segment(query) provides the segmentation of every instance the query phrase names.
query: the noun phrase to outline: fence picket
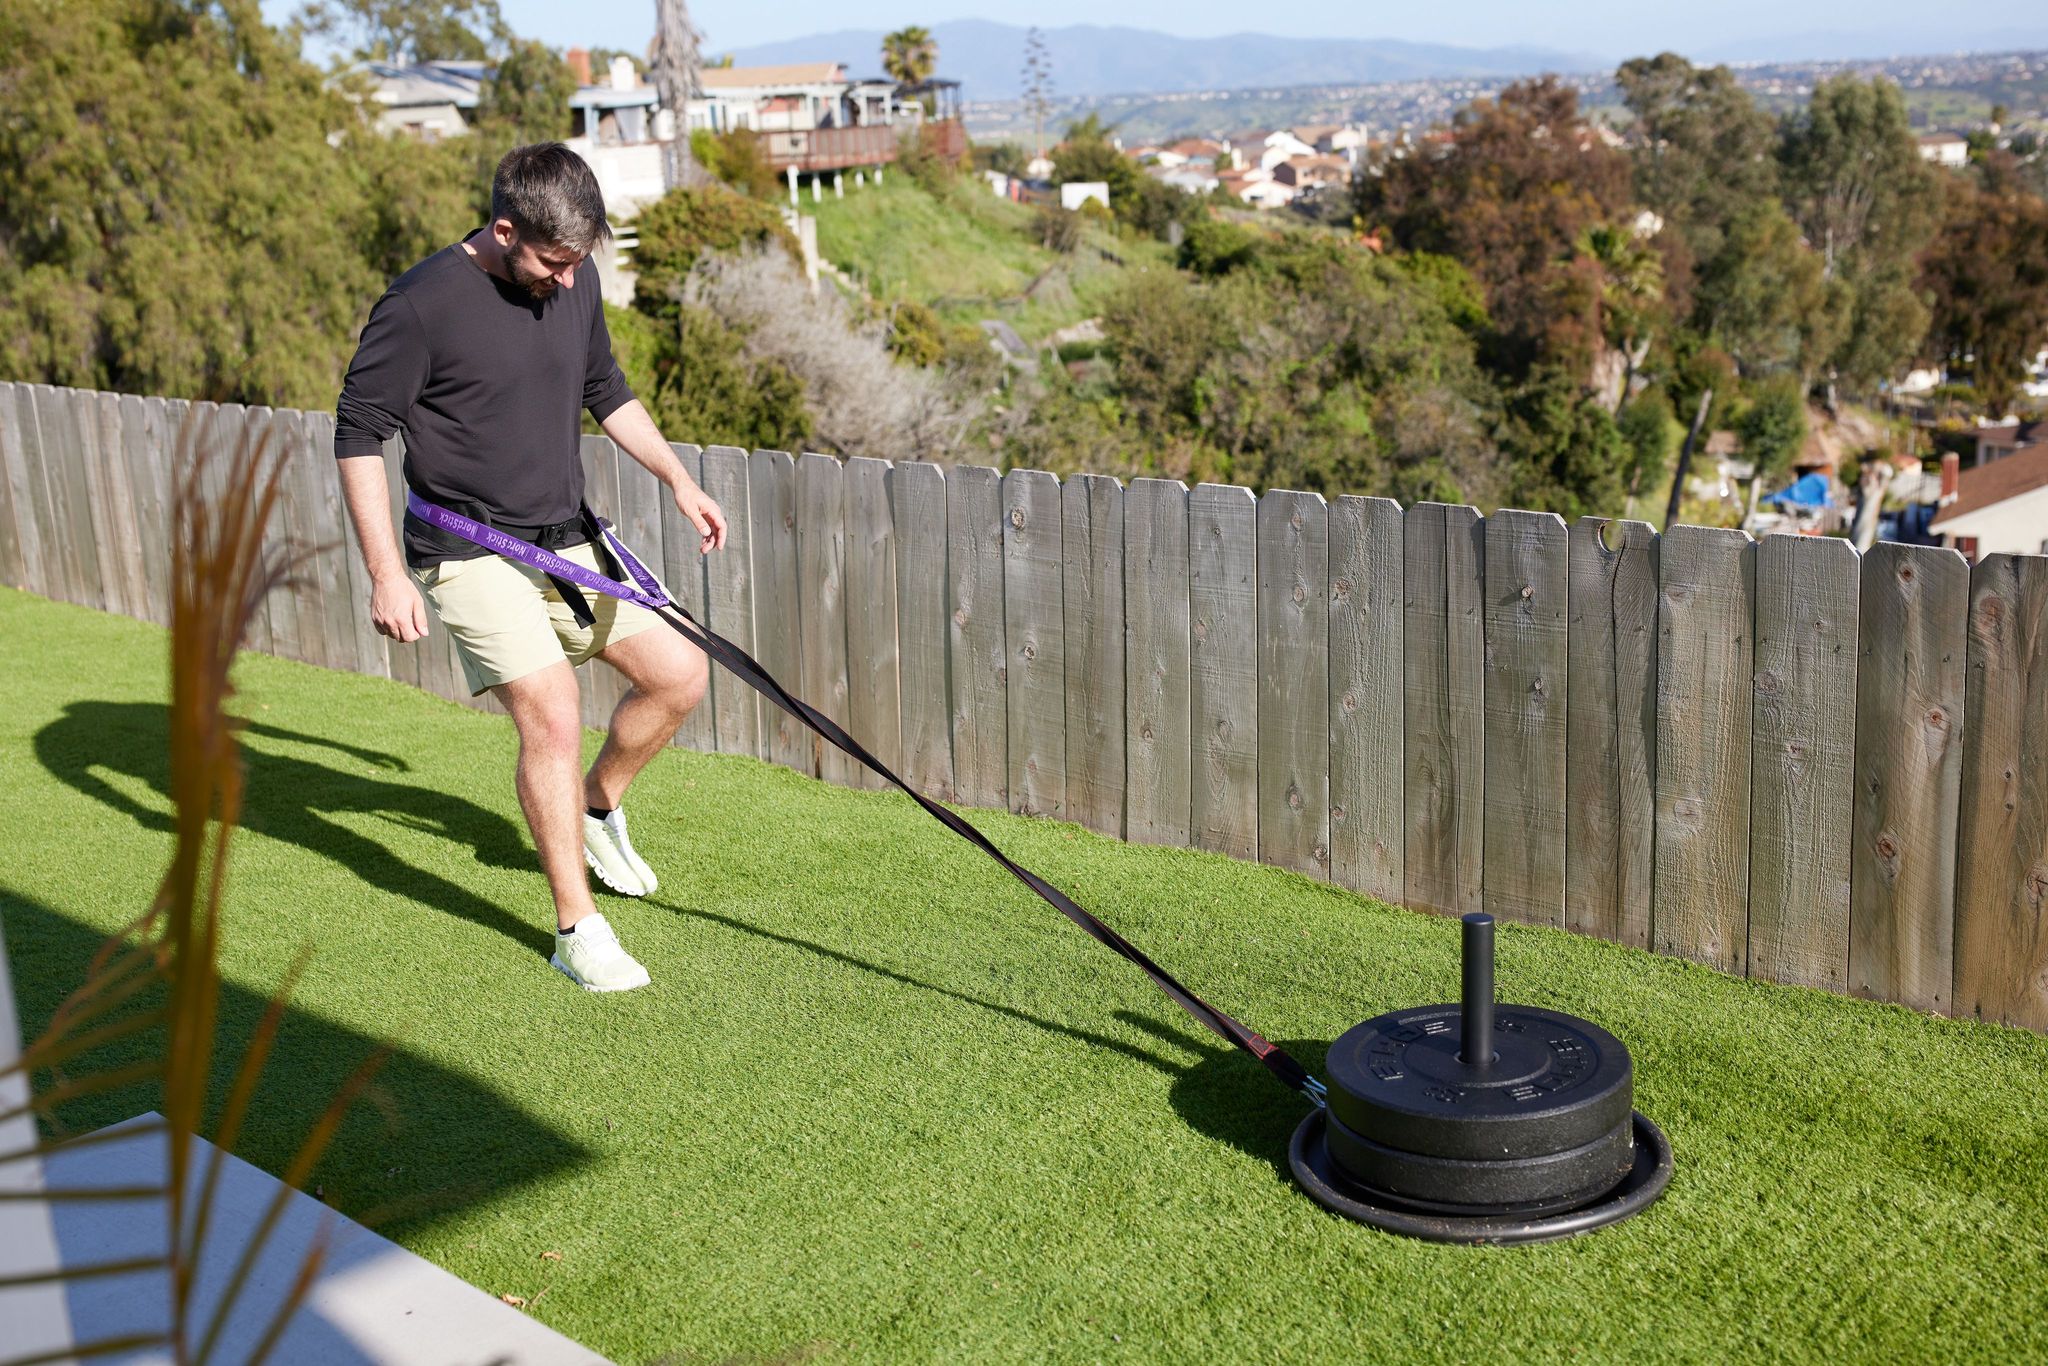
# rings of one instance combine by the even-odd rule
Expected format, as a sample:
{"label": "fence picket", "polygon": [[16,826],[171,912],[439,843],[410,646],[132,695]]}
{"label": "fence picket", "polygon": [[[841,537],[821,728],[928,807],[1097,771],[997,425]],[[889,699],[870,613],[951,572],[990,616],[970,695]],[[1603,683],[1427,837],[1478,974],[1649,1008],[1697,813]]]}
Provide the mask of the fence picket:
{"label": "fence picket", "polygon": [[[793,687],[800,674],[802,611],[797,549],[795,464],[789,453],[758,449],[749,459],[750,513],[752,518],[756,657],[772,676]],[[800,772],[816,775],[809,731],[781,708],[771,705],[763,709],[764,757]]]}
{"label": "fence picket", "polygon": [[1136,479],[1125,492],[1125,598],[1128,636],[1126,674],[1126,837],[1135,842],[1180,846],[1190,843],[1192,793],[1189,634],[1189,517],[1187,489],[1180,481]]}
{"label": "fence picket", "polygon": [[1849,989],[1855,994],[1947,1014],[1953,995],[1956,849],[1965,713],[1970,571],[1956,551],[1881,543],[1863,557],[1860,588],[1855,781],[1852,831]]}
{"label": "fence picket", "polygon": [[1474,508],[1422,502],[1410,508],[1403,522],[1404,586],[1404,712],[1405,902],[1412,907],[1459,915],[1483,909],[1484,769],[1484,627],[1483,616],[1484,526]]}
{"label": "fence picket", "polygon": [[[847,650],[850,730],[868,748],[907,781],[915,783],[903,770],[902,724],[903,710],[899,672],[899,638],[895,525],[890,504],[891,465],[884,460],[856,456],[845,463],[845,485]],[[866,788],[887,788],[886,782],[859,765],[853,765],[855,779]]]}
{"label": "fence picket", "polygon": [[1107,476],[1075,475],[1061,485],[1065,659],[1066,817],[1112,837],[1123,837],[1125,793],[1125,493],[1119,481]]}
{"label": "fence picket", "polygon": [[1190,642],[1192,733],[1192,818],[1196,847],[1246,859],[1256,859],[1259,847],[1259,635],[1256,553],[1256,500],[1247,488],[1201,483],[1190,495]]}
{"label": "fence picket", "polygon": [[1404,893],[1403,699],[1404,667],[1402,508],[1390,499],[1344,495],[1328,507],[1330,671],[1329,700],[1331,877],[1338,884],[1391,903],[1399,903]]}
{"label": "fence picket", "polygon": [[[169,625],[171,502],[171,433],[164,400],[121,394],[122,473],[129,487],[136,532],[137,560],[142,582],[134,599],[140,616],[159,625]],[[0,400],[0,413],[4,413],[4,400]]]}
{"label": "fence picket", "polygon": [[1019,814],[1067,818],[1066,639],[1062,594],[1061,490],[1057,477],[1043,470],[1013,470],[1003,477],[1003,552],[1008,721],[1008,809]]}
{"label": "fence picket", "polygon": [[1651,931],[1656,952],[1704,963],[1741,976],[1746,971],[1753,651],[1752,613],[1755,546],[1745,532],[1678,525],[1666,531],[1660,547],[1659,696],[1655,896]]}
{"label": "fence picket", "polygon": [[1502,919],[1560,927],[1564,917],[1566,768],[1566,682],[1568,669],[1569,539],[1564,522],[1553,514],[1501,509],[1485,521],[1484,697],[1483,702],[1484,900],[1487,909]]}
{"label": "fence picket", "polygon": [[78,391],[37,384],[32,388],[36,459],[42,462],[46,513],[44,551],[59,567],[62,600],[98,608],[102,601],[88,492],[85,486],[84,433],[79,418]]}
{"label": "fence picket", "polygon": [[[682,513],[666,489],[658,491],[661,554],[660,572],[664,585],[684,609],[700,623],[708,623],[707,592],[708,557],[701,549],[701,534]],[[715,696],[718,669],[713,665],[703,700],[687,715],[675,738],[674,744],[701,752],[715,752]],[[689,478],[704,488],[702,450],[694,444],[671,443],[671,449]],[[734,511],[720,503],[729,523]],[[711,552],[717,556],[729,553],[728,549]]]}
{"label": "fence picket", "polygon": [[1005,618],[1003,492],[1001,477],[993,468],[958,467],[947,476],[948,522],[949,651],[952,681],[950,702],[953,776],[957,800],[970,805],[1000,807],[1008,804],[1008,679]]}
{"label": "fence picket", "polygon": [[1258,771],[1260,860],[1320,878],[1329,877],[1329,677],[1329,568],[1327,510],[1321,494],[1274,490],[1260,498],[1256,518],[1258,606]]}
{"label": "fence picket", "polygon": [[126,476],[123,408],[119,394],[85,392],[86,420],[94,424],[95,439],[91,446],[95,525],[106,610],[134,617],[146,617],[139,542],[131,481]]}
{"label": "fence picket", "polygon": [[[707,624],[720,635],[751,654],[755,649],[752,550],[753,543],[749,457],[745,451],[729,446],[712,445],[703,452],[703,487],[727,516],[728,537],[725,549],[705,559]],[[765,705],[753,689],[728,674],[714,671],[712,698],[715,739],[720,753],[762,756],[761,706]]]}
{"label": "fence picket", "polygon": [[[579,437],[579,457],[584,473],[584,502],[596,513],[618,521],[621,506],[619,472],[622,461],[617,446],[607,435],[586,433]],[[586,728],[605,728],[627,686],[616,670],[594,659],[577,668],[581,722]]]}
{"label": "fence picket", "polygon": [[[290,525],[296,471],[286,454],[280,451],[279,415],[267,406],[258,405],[245,408],[240,442],[242,458],[254,462],[260,455],[268,467],[277,470],[276,497],[261,532],[265,561],[288,571],[293,558]],[[282,583],[265,594],[252,623],[252,647],[280,657],[297,658],[297,604],[290,585]]]}
{"label": "fence picket", "polygon": [[1852,782],[1854,768],[1859,556],[1848,541],[1772,534],[1758,544],[1754,628],[1748,970],[1753,977],[1842,991],[1848,967]]}
{"label": "fence picket", "polygon": [[2048,557],[1989,555],[1975,567],[1969,623],[1967,712],[1955,937],[1954,1014],[2048,1032],[2048,599]]}
{"label": "fence picket", "polygon": [[[797,536],[797,583],[800,587],[800,665],[795,686],[798,696],[845,727],[850,722],[850,687],[847,648],[845,493],[843,465],[831,456],[807,452],[796,462]],[[810,771],[829,782],[844,786],[859,786],[859,764],[806,729],[799,737],[810,752]]]}
{"label": "fence picket", "polygon": [[1571,604],[1568,630],[1566,844],[1566,924],[1569,929],[1641,948],[1649,947],[1655,844],[1655,766],[1657,711],[1658,540],[1647,523],[1587,517],[1572,526],[1568,548]]}
{"label": "fence picket", "polygon": [[948,500],[947,478],[937,465],[926,463],[898,463],[888,476],[890,511],[894,528],[901,706],[901,774],[913,789],[943,800],[954,799],[954,772],[947,659],[950,609],[947,562]]}
{"label": "fence picket", "polygon": [[[673,496],[651,471],[621,451],[617,463],[618,499],[611,514],[616,532],[625,545],[660,576],[665,566],[663,507],[673,507]],[[620,687],[622,696],[627,685],[621,676]]]}
{"label": "fence picket", "polygon": [[[353,650],[331,641],[326,601],[334,595],[326,578],[333,535],[324,516],[327,487],[337,480],[331,462],[313,448],[308,438],[308,415],[294,410],[278,410],[272,422],[273,439],[282,444],[286,495],[280,514],[286,524],[292,556],[289,587],[279,591],[292,595],[297,639],[293,658],[324,667],[352,667]],[[342,570],[338,581],[346,583],[346,573]]]}
{"label": "fence picket", "polygon": [[0,381],[0,488],[4,488],[5,516],[0,519],[0,537],[9,543],[0,549],[0,583],[49,596],[45,587],[47,570],[42,549],[42,516],[36,492],[41,470],[39,454],[31,452],[23,422],[33,422],[30,386]]}

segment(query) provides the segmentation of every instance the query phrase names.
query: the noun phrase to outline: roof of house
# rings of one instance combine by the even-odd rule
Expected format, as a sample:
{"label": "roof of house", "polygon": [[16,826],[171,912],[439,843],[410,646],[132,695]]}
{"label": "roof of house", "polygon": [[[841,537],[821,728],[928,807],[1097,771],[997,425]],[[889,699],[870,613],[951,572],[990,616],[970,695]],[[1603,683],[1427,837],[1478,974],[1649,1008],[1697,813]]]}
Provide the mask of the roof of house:
{"label": "roof of house", "polygon": [[1923,146],[1933,146],[1965,143],[1967,140],[1962,134],[1946,131],[1919,134],[1916,141]]}
{"label": "roof of house", "polygon": [[2044,434],[2044,421],[2037,420],[2013,423],[1979,425],[1974,433],[1978,442],[1985,445],[2013,447],[2029,444]]}
{"label": "roof of house", "polygon": [[1225,145],[1210,139],[1188,138],[1173,143],[1164,150],[1188,157],[1213,156],[1225,149]]}
{"label": "roof of house", "polygon": [[743,67],[704,67],[700,73],[701,86],[708,92],[713,90],[845,83],[846,79],[844,63],[828,62],[805,63]]}
{"label": "roof of house", "polygon": [[571,108],[611,109],[633,107],[650,107],[658,104],[658,92],[654,86],[644,85],[622,90],[606,85],[593,85],[580,88],[568,101]]}
{"label": "roof of house", "polygon": [[454,63],[435,63],[406,66],[380,62],[367,62],[363,67],[376,81],[376,99],[389,107],[408,107],[449,104],[466,110],[477,107],[483,68],[481,63],[462,63],[457,70]]}
{"label": "roof of house", "polygon": [[1329,124],[1298,125],[1289,131],[1303,142],[1313,145],[1325,137],[1331,136],[1342,129],[1344,125],[1333,123]]}
{"label": "roof of house", "polygon": [[1941,510],[1929,529],[1937,532],[1945,523],[2048,486],[2048,441],[2021,448],[2009,456],[1961,471],[1956,501]]}

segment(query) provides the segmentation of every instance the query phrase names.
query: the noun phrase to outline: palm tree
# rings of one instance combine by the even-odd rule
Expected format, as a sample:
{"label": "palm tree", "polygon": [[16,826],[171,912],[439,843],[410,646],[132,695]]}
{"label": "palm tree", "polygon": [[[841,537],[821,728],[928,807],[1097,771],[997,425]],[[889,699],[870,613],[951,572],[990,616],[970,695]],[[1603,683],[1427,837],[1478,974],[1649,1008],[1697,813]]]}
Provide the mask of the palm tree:
{"label": "palm tree", "polygon": [[1620,353],[1624,368],[1614,407],[1616,411],[1626,402],[1636,372],[1647,357],[1657,309],[1663,300],[1664,280],[1661,256],[1630,226],[1600,225],[1583,230],[1576,243],[1579,254],[1593,263],[1599,274],[1599,308],[1602,334],[1607,343]]}
{"label": "palm tree", "polygon": [[918,86],[930,77],[935,67],[938,50],[929,30],[921,26],[910,26],[884,36],[882,47],[883,63],[886,73],[902,85]]}
{"label": "palm tree", "polygon": [[702,34],[692,25],[686,0],[656,0],[657,26],[652,72],[661,105],[670,111],[674,121],[674,135],[664,146],[664,188],[672,189],[693,184],[699,176],[690,151],[687,102],[702,95],[700,74]]}

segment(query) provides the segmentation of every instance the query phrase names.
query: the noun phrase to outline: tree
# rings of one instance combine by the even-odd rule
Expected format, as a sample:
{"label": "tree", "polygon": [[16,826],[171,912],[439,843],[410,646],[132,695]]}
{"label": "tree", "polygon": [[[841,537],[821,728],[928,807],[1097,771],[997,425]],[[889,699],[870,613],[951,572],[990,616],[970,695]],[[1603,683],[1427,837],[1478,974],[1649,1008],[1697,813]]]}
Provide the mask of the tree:
{"label": "tree", "polygon": [[1920,285],[1931,300],[1931,319],[1922,354],[1955,369],[1967,368],[1981,401],[1996,414],[2008,412],[2025,377],[2027,364],[2048,342],[2048,205],[2039,197],[1994,181],[1982,189],[1963,177],[1953,177],[1946,188],[1947,209],[1941,231],[1921,261]]}
{"label": "tree", "polygon": [[1804,388],[1793,375],[1777,375],[1751,386],[1747,405],[1735,425],[1745,455],[1753,462],[1756,479],[1773,480],[1788,471],[1807,440],[1808,426]]}
{"label": "tree", "polygon": [[438,60],[479,60],[487,58],[492,40],[509,36],[497,0],[312,0],[296,16],[304,30],[348,49],[355,59],[406,64]]}
{"label": "tree", "polygon": [[1913,263],[1936,231],[1940,206],[1938,172],[1921,159],[1898,86],[1879,78],[1866,82],[1847,75],[1820,83],[1807,107],[1786,121],[1779,155],[1787,204],[1807,239],[1821,255],[1824,279],[1835,289],[1844,324],[1827,360],[1832,372],[1860,386],[1888,378],[1912,353],[1927,327],[1926,308],[1913,292]]}
{"label": "tree", "polygon": [[1107,184],[1112,212],[1132,202],[1139,172],[1129,159],[1111,142],[1113,128],[1103,124],[1098,114],[1091,112],[1083,119],[1068,125],[1063,141],[1053,150],[1054,179],[1060,182],[1100,182]]}
{"label": "tree", "polygon": [[929,79],[934,71],[938,53],[937,45],[928,29],[920,26],[909,26],[885,35],[881,46],[885,73],[902,85],[917,86]]}
{"label": "tree", "polygon": [[1618,361],[1619,376],[1610,405],[1617,414],[1631,392],[1635,375],[1647,356],[1662,308],[1665,287],[1662,260],[1632,228],[1602,224],[1584,230],[1575,243],[1579,254],[1597,270],[1599,331]]}
{"label": "tree", "polygon": [[8,378],[181,397],[309,408],[331,405],[363,317],[392,274],[473,224],[468,153],[394,142],[371,131],[359,107],[335,90],[242,0],[198,8],[139,0],[69,0],[60,6],[14,5],[0,9],[0,48],[9,53],[7,117],[0,120],[0,370]]}
{"label": "tree", "polygon": [[1622,219],[1629,206],[1630,170],[1625,156],[1605,144],[1579,115],[1576,91],[1548,77],[1511,85],[1495,100],[1478,100],[1457,115],[1446,144],[1389,162],[1354,183],[1359,212],[1369,222],[1388,222],[1400,247],[1452,256],[1468,268],[1482,286],[1509,365],[1521,370],[1541,357],[1564,360],[1583,368],[1597,333],[1586,313],[1594,304],[1596,290],[1575,294],[1567,288],[1574,246],[1582,231]]}
{"label": "tree", "polygon": [[497,158],[512,146],[564,138],[571,130],[569,102],[576,90],[575,77],[560,54],[538,42],[524,39],[512,39],[481,86],[476,114],[476,130],[494,169]]}
{"label": "tree", "polygon": [[686,0],[656,0],[657,24],[652,67],[658,98],[674,120],[674,134],[663,146],[664,187],[671,189],[693,187],[701,178],[691,152],[688,115],[689,100],[701,98],[701,33],[692,25]]}
{"label": "tree", "polygon": [[1804,244],[1797,227],[1774,198],[1761,198],[1739,208],[1726,224],[1719,251],[1702,263],[1696,284],[1694,320],[1701,333],[1734,358],[1740,372],[1749,376],[1789,367],[1809,376],[1835,346],[1841,322],[1831,304],[1820,257]]}
{"label": "tree", "polygon": [[1775,193],[1777,177],[1774,125],[1726,66],[1699,68],[1674,53],[1626,61],[1615,74],[1627,107],[1637,119],[1630,152],[1636,197],[1684,241],[1690,259],[1704,261],[1719,255],[1726,224],[1745,207]]}
{"label": "tree", "polygon": [[1033,120],[1035,157],[1044,157],[1044,128],[1051,115],[1053,76],[1050,56],[1041,30],[1034,26],[1027,31],[1022,79],[1024,108]]}

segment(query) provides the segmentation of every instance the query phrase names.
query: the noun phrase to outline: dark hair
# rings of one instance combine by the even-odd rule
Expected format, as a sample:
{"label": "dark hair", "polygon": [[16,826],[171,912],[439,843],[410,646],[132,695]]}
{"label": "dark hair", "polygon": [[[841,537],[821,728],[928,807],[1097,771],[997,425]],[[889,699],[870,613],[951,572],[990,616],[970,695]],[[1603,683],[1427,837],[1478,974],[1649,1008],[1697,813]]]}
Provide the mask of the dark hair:
{"label": "dark hair", "polygon": [[502,158],[493,176],[491,213],[494,219],[508,219],[523,238],[585,254],[612,238],[602,195],[592,170],[582,158],[560,141],[517,146]]}

